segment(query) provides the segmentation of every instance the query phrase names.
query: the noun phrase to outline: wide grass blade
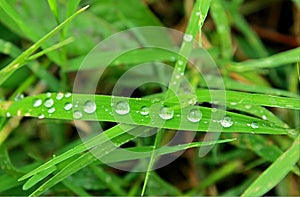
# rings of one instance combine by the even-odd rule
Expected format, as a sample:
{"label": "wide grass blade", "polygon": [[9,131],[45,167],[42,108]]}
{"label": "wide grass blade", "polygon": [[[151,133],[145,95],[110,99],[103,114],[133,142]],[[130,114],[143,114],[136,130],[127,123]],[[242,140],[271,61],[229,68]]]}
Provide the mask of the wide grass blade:
{"label": "wide grass blade", "polygon": [[260,69],[267,68],[274,68],[280,66],[286,65],[287,64],[300,62],[300,47],[293,49],[283,52],[273,55],[269,57],[259,59],[251,60],[245,62],[233,63],[231,65],[230,70],[238,72],[242,72]]}
{"label": "wide grass blade", "polygon": [[67,24],[71,21],[79,14],[86,10],[89,6],[86,6],[78,11],[63,22],[39,40],[25,51],[15,59],[8,65],[1,70],[0,71],[0,85],[4,83],[15,71],[25,65],[27,58],[35,52],[45,41],[51,37],[56,33],[59,31]]}
{"label": "wide grass blade", "polygon": [[290,148],[285,152],[273,163],[250,185],[242,195],[242,196],[246,197],[247,196],[261,196],[263,195],[275,186],[291,171],[295,164],[295,163],[299,161],[300,134],[294,142]]}
{"label": "wide grass blade", "polygon": [[[94,95],[76,94],[65,94],[70,97],[65,97],[60,100],[56,98],[63,93],[53,93],[49,95],[51,93],[27,97],[22,100],[13,102],[6,102],[0,103],[0,116],[6,116],[8,111],[12,116],[22,116],[44,118],[74,120],[76,117],[76,113],[82,113],[81,120],[98,121],[108,121],[113,122],[117,121],[122,123],[145,126],[156,127],[179,130],[208,131],[210,124],[217,126],[221,124],[221,119],[212,120],[212,115],[215,114],[224,113],[223,111],[205,107],[190,106],[182,108],[178,102],[169,100],[169,102],[163,102],[173,108],[174,108],[174,115],[172,119],[165,121],[159,117],[160,110],[159,106],[163,106],[160,100],[156,101],[152,99],[130,98]],[[252,133],[277,134],[286,134],[294,131],[274,125],[267,121],[240,114],[230,112],[226,112],[226,115],[231,117],[234,124],[230,127],[222,129],[222,132],[239,132]],[[130,111],[126,116],[117,114],[113,105],[120,101],[128,102],[130,107]],[[202,114],[202,118],[197,124],[188,120],[188,113],[192,108],[196,108],[200,110]],[[299,109],[299,104],[297,100],[282,98],[282,103],[279,99],[278,103],[283,105],[283,107]],[[94,99],[97,110],[93,113],[84,113],[83,107],[87,101],[93,101]],[[143,115],[139,113],[142,107],[148,106],[150,109],[153,104],[155,106],[148,116]],[[72,97],[74,102],[78,105],[78,109],[65,109],[66,105],[72,104]],[[278,102],[276,101],[270,100],[266,102],[256,99],[263,104],[270,104],[271,107]],[[252,94],[244,96],[241,93],[240,100],[236,100],[234,101],[242,103]],[[255,122],[255,128],[248,126]],[[207,95],[204,95],[205,99],[210,101]],[[45,106],[49,103],[53,103],[50,107]],[[203,95],[199,95],[201,101]],[[288,102],[291,106],[287,106]],[[39,103],[39,107],[35,105]]]}

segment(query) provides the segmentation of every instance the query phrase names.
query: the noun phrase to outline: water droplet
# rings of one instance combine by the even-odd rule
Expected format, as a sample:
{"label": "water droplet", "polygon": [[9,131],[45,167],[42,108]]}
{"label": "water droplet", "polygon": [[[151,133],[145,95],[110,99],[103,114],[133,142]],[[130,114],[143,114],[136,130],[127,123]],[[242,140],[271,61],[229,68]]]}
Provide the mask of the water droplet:
{"label": "water droplet", "polygon": [[37,107],[41,106],[42,102],[42,100],[40,99],[34,99],[33,102],[33,107]]}
{"label": "water droplet", "polygon": [[23,99],[24,97],[24,95],[20,93],[19,93],[15,96],[14,100],[17,101],[19,101]]}
{"label": "water droplet", "polygon": [[200,11],[196,12],[196,16],[200,16],[202,14],[199,12]]}
{"label": "water droplet", "polygon": [[76,109],[73,113],[73,117],[74,119],[78,119],[82,118],[83,115],[81,111],[77,110]]}
{"label": "water droplet", "polygon": [[234,105],[238,105],[236,104],[238,103],[234,102],[229,103],[234,106]]}
{"label": "water droplet", "polygon": [[44,114],[40,114],[39,116],[38,114],[38,119],[43,119],[45,117]]}
{"label": "water droplet", "polygon": [[265,115],[263,115],[262,118],[263,120],[267,120],[267,116]]}
{"label": "water droplet", "polygon": [[170,60],[171,62],[175,62],[176,61],[176,57],[172,56],[171,55]]}
{"label": "water droplet", "polygon": [[51,97],[51,93],[49,92],[47,92],[46,95],[48,98]]}
{"label": "water droplet", "polygon": [[55,108],[53,107],[49,109],[48,108],[48,113],[51,114],[55,112]]}
{"label": "water droplet", "polygon": [[117,101],[115,108],[115,112],[120,115],[124,115],[129,113],[130,109],[130,107],[127,101],[119,101],[118,103]]}
{"label": "water droplet", "polygon": [[217,112],[217,109],[216,108],[212,108],[212,112],[215,112],[213,113]]}
{"label": "water droplet", "polygon": [[48,108],[52,107],[54,104],[54,102],[52,98],[49,98],[44,101],[44,106]]}
{"label": "water droplet", "polygon": [[232,121],[231,117],[227,116],[225,116],[220,122],[223,127],[226,128],[231,127],[233,125],[233,121]]}
{"label": "water droplet", "polygon": [[89,100],[85,102],[83,107],[84,111],[84,112],[89,113],[94,113],[96,110],[96,106],[95,102]]}
{"label": "water droplet", "polygon": [[72,109],[72,103],[66,103],[64,107],[65,110],[68,111],[71,109]]}
{"label": "water droplet", "polygon": [[143,115],[148,115],[149,113],[149,108],[145,106],[143,106],[140,111],[140,114]]}
{"label": "water droplet", "polygon": [[183,38],[185,40],[183,41],[190,42],[193,40],[193,35],[189,34],[185,34]]}
{"label": "water droplet", "polygon": [[196,109],[191,109],[189,112],[187,117],[189,121],[194,122],[199,122],[201,120],[202,116],[202,114],[200,110]]}
{"label": "water droplet", "polygon": [[61,92],[59,92],[56,97],[57,100],[61,100],[63,98],[64,94]]}
{"label": "water droplet", "polygon": [[67,98],[71,96],[72,94],[69,92],[68,91],[65,95],[65,98]]}
{"label": "water droplet", "polygon": [[6,117],[9,117],[7,118],[11,117],[11,116],[10,112],[6,112]]}
{"label": "water droplet", "polygon": [[252,106],[250,105],[245,105],[246,110],[247,109],[251,109]]}
{"label": "water droplet", "polygon": [[159,116],[163,119],[165,120],[169,120],[169,119],[173,118],[174,112],[174,110],[170,110],[170,109],[166,107],[162,107],[160,110]]}
{"label": "water droplet", "polygon": [[254,129],[258,128],[259,127],[257,122],[252,122],[250,126]]}
{"label": "water droplet", "polygon": [[178,60],[178,65],[181,65],[179,66],[183,65],[183,61],[182,60]]}

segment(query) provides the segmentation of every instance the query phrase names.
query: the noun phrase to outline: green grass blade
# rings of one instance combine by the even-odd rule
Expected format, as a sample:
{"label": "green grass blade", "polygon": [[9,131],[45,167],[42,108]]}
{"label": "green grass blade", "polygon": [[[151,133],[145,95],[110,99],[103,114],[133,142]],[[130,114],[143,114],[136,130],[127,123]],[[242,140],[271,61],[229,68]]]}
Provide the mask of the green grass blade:
{"label": "green grass blade", "polygon": [[273,163],[250,185],[242,195],[243,196],[262,196],[280,182],[291,170],[299,159],[299,158],[300,136],[300,135],[299,135],[294,142],[290,148],[285,152]]}
{"label": "green grass blade", "polygon": [[71,37],[58,43],[53,45],[52,46],[41,51],[33,55],[28,57],[26,60],[29,61],[36,59],[50,52],[60,48],[73,42],[75,38]]}
{"label": "green grass blade", "polygon": [[230,28],[226,13],[223,7],[222,2],[223,1],[217,0],[213,0],[211,4],[211,14],[216,25],[218,35],[220,44],[221,46],[221,53],[224,59],[229,60],[231,59],[232,53],[231,35]]}
{"label": "green grass blade", "polygon": [[20,54],[20,50],[14,45],[10,42],[0,39],[0,52],[4,54],[8,55],[12,57],[15,57],[19,55]]}
{"label": "green grass blade", "polygon": [[[23,66],[26,62],[26,58],[27,58],[35,52],[45,41],[51,37],[60,30],[67,24],[71,21],[79,14],[86,10],[89,7],[87,6],[78,11],[59,25],[39,40],[25,51],[19,56],[11,62],[11,63],[1,70],[0,71],[0,85],[4,83],[15,71]],[[4,2],[2,1],[0,1],[0,2]]]}
{"label": "green grass blade", "polygon": [[22,32],[27,36],[29,36],[29,38],[31,38],[36,36],[35,32],[30,29],[23,21],[21,16],[18,13],[7,1],[8,0],[1,0],[0,3],[0,8],[2,8],[5,13],[14,21]]}
{"label": "green grass blade", "polygon": [[[44,118],[73,120],[73,110],[65,110],[64,108],[67,103],[72,103],[72,96],[80,108],[77,109],[83,112],[83,105],[89,100],[95,100],[97,110],[93,114],[84,113],[81,120],[118,122],[128,124],[163,128],[181,130],[208,131],[210,124],[220,125],[220,120],[212,120],[211,118],[213,113],[219,113],[224,111],[217,110],[205,107],[189,106],[181,109],[178,103],[169,101],[164,103],[175,109],[174,110],[174,115],[172,119],[165,121],[159,117],[160,110],[159,105],[163,104],[159,101],[155,101],[157,107],[152,110],[150,116],[145,116],[136,112],[141,110],[142,107],[147,106],[151,107],[154,104],[152,99],[130,98],[93,95],[74,94],[70,97],[59,100],[56,99],[57,94],[53,92],[49,98],[47,93],[36,96],[27,97],[22,100],[13,102],[6,102],[0,103],[0,116],[6,116],[6,112],[8,112],[13,116],[23,116]],[[253,133],[251,132],[270,134],[286,134],[293,131],[292,130],[276,126],[266,121],[248,116],[231,112],[226,112],[227,115],[231,117],[234,123],[231,127],[222,129],[222,132],[237,132]],[[298,100],[295,100],[287,98],[281,98],[278,102],[273,100],[265,101],[252,97],[263,105],[273,106],[279,104],[288,108],[287,103],[297,109],[299,108]],[[116,113],[113,106],[111,106],[112,102],[120,101],[121,100],[128,101],[130,108],[128,115],[123,116]],[[191,108],[198,108],[202,113],[202,118],[199,124],[191,122],[186,118]],[[252,94],[244,96],[242,94],[238,96],[239,100],[234,99],[235,102],[245,103],[244,100],[247,100]],[[49,108],[44,105],[47,99],[54,100],[53,106]],[[38,100],[43,103],[38,107],[33,107],[33,104]],[[254,129],[248,125],[253,122],[259,126]],[[49,109],[55,110],[53,113],[49,113]],[[208,97],[205,95],[199,95],[203,101],[202,97]],[[250,104],[254,101],[249,100]],[[51,109],[53,107],[56,109]]]}
{"label": "green grass blade", "polygon": [[244,62],[234,63],[231,64],[230,70],[238,72],[242,72],[259,69],[266,68],[273,68],[279,66],[281,66],[287,64],[300,62],[300,47],[293,49],[283,52],[273,55],[269,57],[253,60],[248,61]]}
{"label": "green grass blade", "polygon": [[264,45],[258,36],[252,29],[249,25],[248,23],[245,19],[239,12],[238,7],[235,7],[231,6],[227,3],[225,3],[226,6],[230,12],[231,16],[232,21],[233,19],[234,26],[236,26],[242,33],[249,43],[251,43],[251,45],[250,45],[256,53],[255,53],[257,57],[264,57],[268,56],[268,52]]}
{"label": "green grass blade", "polygon": [[[74,173],[85,167],[89,165],[95,161],[99,158],[107,154],[108,154],[119,146],[135,138],[136,136],[125,133],[121,135],[120,135],[115,139],[114,143],[108,142],[101,144],[93,150],[99,149],[97,151],[93,151],[93,155],[90,151],[82,155],[78,158],[70,162],[60,171],[47,181],[44,183],[29,196],[35,196],[40,195],[45,191],[49,189],[58,183]],[[136,128],[135,129],[134,133],[138,135],[137,131],[138,133],[143,134],[142,129]],[[119,128],[117,127],[119,126],[115,127],[113,128]],[[116,143],[117,145],[113,144]]]}
{"label": "green grass blade", "polygon": [[33,176],[27,181],[26,182],[23,186],[22,188],[23,190],[27,190],[35,185],[42,180],[48,176],[53,172],[58,169],[55,167],[57,166],[51,166],[51,167],[44,171],[36,174]]}
{"label": "green grass blade", "polygon": [[59,17],[58,10],[57,1],[55,0],[48,0],[48,3],[51,11],[57,22],[59,21]]}
{"label": "green grass blade", "polygon": [[[264,106],[273,107],[284,108],[300,110],[300,104],[299,99],[293,98],[280,97],[271,95],[246,93],[233,91],[226,91],[226,102],[228,105],[232,105],[237,104],[243,105],[247,108],[246,104],[247,105],[253,105]],[[214,90],[207,90],[203,89],[205,90],[197,90],[196,92],[198,99],[199,102],[209,102],[210,100],[210,93],[216,95],[220,94],[221,96],[223,93],[222,91]]]}
{"label": "green grass blade", "polygon": [[122,125],[122,129],[120,126],[117,126],[105,131],[105,133],[103,133],[87,141],[83,144],[81,144],[71,149],[47,162],[39,167],[21,177],[19,180],[20,181],[24,180],[51,167],[63,161],[64,161],[73,156],[79,154],[100,144],[102,144],[109,140],[110,140],[127,132],[134,128],[132,126],[128,126]]}

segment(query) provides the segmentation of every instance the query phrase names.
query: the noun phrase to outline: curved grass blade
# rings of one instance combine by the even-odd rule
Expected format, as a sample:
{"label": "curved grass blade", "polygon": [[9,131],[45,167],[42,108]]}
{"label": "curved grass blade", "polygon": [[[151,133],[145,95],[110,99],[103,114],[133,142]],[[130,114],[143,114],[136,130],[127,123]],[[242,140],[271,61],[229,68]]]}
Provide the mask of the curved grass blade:
{"label": "curved grass blade", "polygon": [[35,169],[30,172],[19,178],[19,182],[26,179],[49,168],[63,161],[64,161],[73,156],[81,153],[96,146],[100,144],[102,144],[129,131],[135,127],[123,125],[121,126],[123,127],[117,126],[105,131],[105,133],[102,133],[95,137],[89,140],[84,143],[77,146],[52,159],[44,164]]}
{"label": "curved grass blade", "polygon": [[[264,106],[273,107],[284,108],[300,110],[300,98],[292,98],[280,97],[271,95],[261,94],[256,94],[240,92],[230,91],[226,91],[226,101],[229,105],[233,102],[237,104],[244,105],[253,105]],[[210,94],[213,94],[217,96],[218,94],[223,95],[222,91],[214,90],[197,90],[196,93],[198,97],[198,101],[210,101]]]}
{"label": "curved grass blade", "polygon": [[247,62],[231,63],[231,65],[230,70],[238,72],[242,72],[254,70],[265,68],[273,68],[287,64],[293,63],[300,62],[300,47],[293,49],[283,52],[273,55],[269,57],[258,59],[246,61]]}
{"label": "curved grass blade", "polygon": [[[153,99],[135,98],[116,97],[99,95],[90,95],[74,94],[70,97],[59,100],[56,99],[57,95],[62,93],[52,93],[49,98],[49,94],[43,94],[36,96],[27,97],[22,100],[13,102],[6,102],[0,103],[0,116],[5,116],[7,111],[13,116],[23,116],[44,118],[74,120],[73,110],[65,110],[65,105],[71,103],[75,100],[78,106],[77,110],[81,111],[84,115],[79,119],[83,120],[94,121],[105,121],[125,123],[128,124],[163,128],[179,130],[208,131],[211,123],[216,126],[220,126],[220,119],[212,120],[213,113],[215,114],[224,113],[224,111],[204,107],[190,106],[181,109],[179,104],[176,102],[164,102],[165,105],[174,108],[174,115],[172,119],[166,121],[160,118],[159,114],[162,103]],[[273,134],[286,134],[291,131],[290,129],[282,128],[272,124],[270,122],[244,115],[231,112],[226,112],[226,116],[230,116],[234,124],[230,127],[222,129],[222,132],[236,132]],[[128,101],[130,112],[126,115],[120,115],[116,113],[113,104],[118,101]],[[188,120],[189,111],[193,108],[198,108],[202,114],[202,118],[199,122],[195,123]],[[94,101],[97,109],[94,113],[83,113],[83,105],[88,101]],[[158,108],[154,108],[149,116],[145,116],[139,113],[142,107],[147,106],[151,107],[154,104],[158,104]],[[287,98],[283,98],[279,101],[283,104],[288,103],[297,109],[299,108],[297,100],[290,100]],[[237,95],[241,100],[236,100],[237,102],[244,103],[251,95],[252,94],[246,95],[240,94],[243,96]],[[49,108],[45,106],[45,102],[49,99],[53,101],[53,105]],[[256,129],[249,126],[247,126],[253,122],[258,125]],[[263,104],[268,104],[262,100],[253,98],[254,100]],[[34,107],[35,102],[41,103],[38,107]],[[271,100],[269,106],[274,106],[273,100]],[[205,94],[203,97],[207,97]]]}
{"label": "curved grass blade", "polygon": [[217,31],[219,37],[219,41],[221,46],[221,53],[224,59],[229,60],[231,59],[232,55],[232,46],[231,41],[230,28],[226,13],[220,0],[213,0],[211,4],[211,14],[216,25]]}
{"label": "curved grass blade", "polygon": [[[94,152],[94,154],[88,152],[76,159],[71,162],[60,171],[51,178],[30,195],[34,196],[42,194],[45,191],[72,174],[78,171],[84,167],[89,165],[93,162],[97,160],[97,158],[101,158],[104,162],[111,163],[121,161],[125,161],[142,158],[146,158],[151,156],[152,152],[152,147],[139,147],[127,149],[127,150],[142,153],[137,155],[136,154],[130,155],[130,154],[125,156],[116,151],[111,152],[114,148],[102,144],[100,149],[101,151]],[[230,142],[236,139],[227,139],[225,140],[221,140],[210,142],[196,142],[188,144],[183,144],[175,146],[166,147],[162,147],[157,151],[156,155],[162,155],[184,150],[189,148],[193,148],[202,146],[206,146],[219,143],[223,143]],[[118,138],[116,143],[120,146],[120,145],[135,137],[131,135],[125,135],[121,138]],[[111,153],[114,156],[110,156]]]}
{"label": "curved grass blade", "polygon": [[1,70],[0,71],[0,85],[4,83],[15,71],[25,65],[26,61],[26,59],[36,51],[45,41],[51,37],[60,30],[67,24],[72,20],[79,14],[87,9],[90,6],[85,6],[87,7],[84,7],[68,18],[63,22],[39,40],[25,51],[15,59],[9,64]]}
{"label": "curved grass blade", "polygon": [[273,163],[250,185],[242,195],[243,197],[250,196],[261,196],[263,195],[275,186],[291,171],[295,164],[299,159],[299,158],[300,136],[300,135],[299,135],[294,142],[290,148],[285,152]]}

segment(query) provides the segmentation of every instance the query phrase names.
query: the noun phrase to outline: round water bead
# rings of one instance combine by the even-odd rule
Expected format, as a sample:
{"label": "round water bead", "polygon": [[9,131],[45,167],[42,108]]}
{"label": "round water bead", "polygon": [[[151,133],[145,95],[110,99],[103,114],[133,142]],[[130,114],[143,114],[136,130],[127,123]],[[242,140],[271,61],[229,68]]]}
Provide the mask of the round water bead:
{"label": "round water bead", "polygon": [[201,120],[202,116],[202,114],[200,110],[198,109],[191,109],[188,114],[187,117],[188,120],[192,122],[199,122]]}
{"label": "round water bead", "polygon": [[95,102],[89,100],[85,102],[83,107],[84,111],[84,112],[89,113],[94,113],[95,112],[97,107],[96,106]]}
{"label": "round water bead", "polygon": [[174,110],[171,110],[167,107],[162,107],[160,110],[159,116],[163,119],[166,120],[172,119],[174,114]]}
{"label": "round water bead", "polygon": [[226,128],[231,127],[233,125],[233,121],[232,121],[231,117],[227,116],[225,116],[220,122],[223,127]]}
{"label": "round water bead", "polygon": [[116,103],[115,108],[115,112],[120,115],[125,115],[129,113],[130,109],[130,107],[127,101],[120,101]]}

